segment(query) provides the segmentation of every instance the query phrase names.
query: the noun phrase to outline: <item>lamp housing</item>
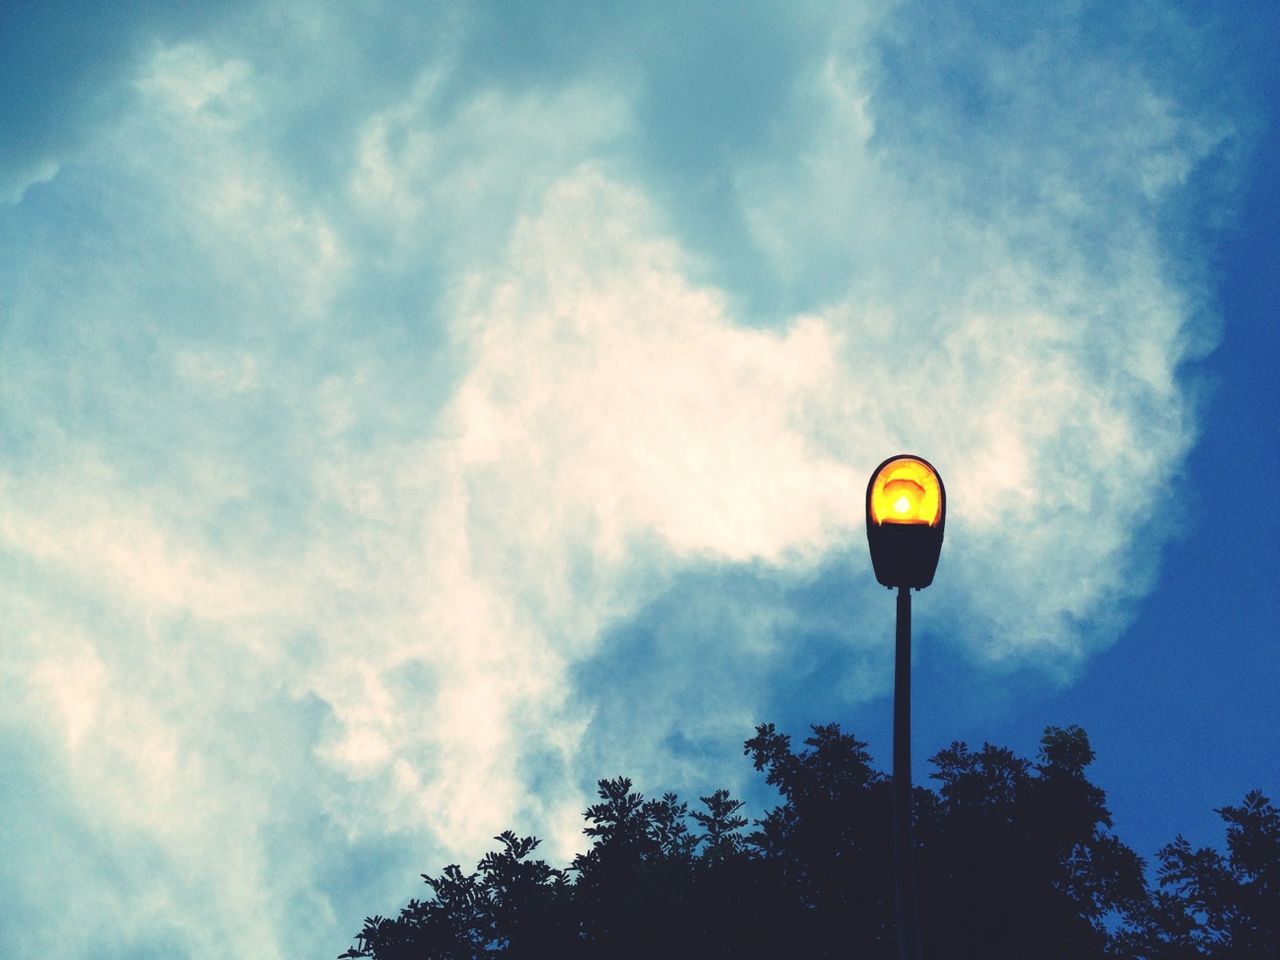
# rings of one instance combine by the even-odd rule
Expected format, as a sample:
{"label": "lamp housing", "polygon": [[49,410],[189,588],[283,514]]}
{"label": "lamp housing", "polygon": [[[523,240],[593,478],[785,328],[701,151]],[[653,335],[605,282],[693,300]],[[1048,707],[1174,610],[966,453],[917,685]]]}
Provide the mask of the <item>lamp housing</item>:
{"label": "lamp housing", "polygon": [[887,587],[907,587],[921,589],[930,585],[934,579],[944,534],[946,505],[945,488],[940,475],[929,462],[918,456],[903,454],[888,458],[874,471],[868,484],[866,498],[866,528],[873,569],[878,582]]}

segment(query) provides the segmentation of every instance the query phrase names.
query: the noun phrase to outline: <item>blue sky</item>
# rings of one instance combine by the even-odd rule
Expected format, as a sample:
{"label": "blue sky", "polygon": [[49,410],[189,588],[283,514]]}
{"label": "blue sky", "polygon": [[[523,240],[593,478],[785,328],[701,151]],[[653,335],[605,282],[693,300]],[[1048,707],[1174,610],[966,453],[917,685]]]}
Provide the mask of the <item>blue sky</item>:
{"label": "blue sky", "polygon": [[420,891],[418,873],[479,855],[503,828],[541,835],[552,858],[572,855],[595,778],[626,772],[647,792],[731,789],[767,803],[739,749],[755,723],[842,722],[888,764],[893,600],[872,578],[860,511],[867,475],[888,454],[912,450],[936,463],[948,484],[947,540],[935,585],[916,598],[916,765],[955,738],[1033,750],[1044,725],[1079,723],[1090,732],[1120,834],[1146,856],[1180,831],[1199,844],[1220,838],[1212,808],[1277,786],[1275,519],[1264,489],[1277,470],[1276,337],[1275,10],[1168,3],[997,5],[432,4],[219,3],[192,14],[138,1],[124,5],[6,4],[0,36],[0,898],[14,907],[0,933],[4,956],[189,957],[336,955],[370,912],[389,912]]}

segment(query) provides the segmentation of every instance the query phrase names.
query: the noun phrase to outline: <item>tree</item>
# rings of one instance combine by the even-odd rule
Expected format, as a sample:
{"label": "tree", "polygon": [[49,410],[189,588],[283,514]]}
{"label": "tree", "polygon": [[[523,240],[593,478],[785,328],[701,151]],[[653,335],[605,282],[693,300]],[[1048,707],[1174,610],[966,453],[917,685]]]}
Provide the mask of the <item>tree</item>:
{"label": "tree", "polygon": [[[838,725],[815,726],[799,751],[771,724],[761,724],[743,749],[781,800],[751,827],[739,801],[722,789],[700,798],[701,808],[693,811],[673,794],[647,800],[626,777],[598,781],[598,801],[586,810],[588,849],[562,870],[533,857],[538,840],[506,832],[470,875],[451,864],[438,876],[423,875],[432,896],[410,902],[397,918],[369,917],[346,956],[389,960],[502,957],[532,958],[835,957],[894,958],[896,945],[890,841],[891,780],[872,768],[865,744],[842,732]],[[916,787],[914,798],[922,931],[926,954],[935,957],[1164,960],[1280,958],[1280,814],[1262,794],[1249,794],[1242,807],[1224,807],[1229,854],[1192,849],[1181,837],[1160,852],[1159,889],[1148,889],[1142,860],[1113,834],[1103,792],[1085,776],[1094,755],[1083,729],[1048,727],[1034,762],[987,743],[977,752],[958,742],[931,758],[937,791]]]}
{"label": "tree", "polygon": [[841,732],[838,725],[814,726],[803,750],[793,753],[789,736],[778,733],[772,724],[763,724],[744,746],[757,771],[766,772],[766,783],[777,788],[784,802],[758,821],[759,830],[749,837],[750,850],[768,877],[773,900],[784,913],[777,921],[786,925],[788,942],[795,956],[847,956],[852,943],[868,957],[891,957],[897,954],[890,839],[891,780],[871,768],[865,743]]}
{"label": "tree", "polygon": [[1158,890],[1153,893],[1141,928],[1125,936],[1125,946],[1133,955],[1158,960],[1191,960],[1198,957],[1214,960],[1277,960],[1280,956],[1280,813],[1268,798],[1256,790],[1247,794],[1241,806],[1226,806],[1216,811],[1226,824],[1227,856],[1209,847],[1196,849],[1181,835],[1159,851]]}
{"label": "tree", "polygon": [[921,909],[927,954],[959,958],[993,956],[1051,958],[1101,957],[1107,955],[1111,935],[1107,926],[1120,922],[1130,928],[1147,899],[1141,859],[1110,833],[1111,821],[1102,791],[1088,781],[1083,770],[1094,757],[1083,729],[1046,729],[1036,764],[1015,756],[1011,751],[987,745],[974,753],[958,742],[934,757],[939,794],[921,797],[919,819]]}

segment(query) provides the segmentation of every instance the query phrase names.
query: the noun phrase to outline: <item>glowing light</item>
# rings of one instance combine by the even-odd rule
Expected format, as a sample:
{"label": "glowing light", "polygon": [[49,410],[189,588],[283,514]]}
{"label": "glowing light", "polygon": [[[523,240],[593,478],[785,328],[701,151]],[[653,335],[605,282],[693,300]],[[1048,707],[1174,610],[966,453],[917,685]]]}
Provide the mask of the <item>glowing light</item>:
{"label": "glowing light", "polygon": [[885,465],[879,472],[874,481],[871,498],[872,520],[878,524],[918,524],[936,526],[941,518],[941,497],[938,477],[928,465],[914,458],[898,458]]}

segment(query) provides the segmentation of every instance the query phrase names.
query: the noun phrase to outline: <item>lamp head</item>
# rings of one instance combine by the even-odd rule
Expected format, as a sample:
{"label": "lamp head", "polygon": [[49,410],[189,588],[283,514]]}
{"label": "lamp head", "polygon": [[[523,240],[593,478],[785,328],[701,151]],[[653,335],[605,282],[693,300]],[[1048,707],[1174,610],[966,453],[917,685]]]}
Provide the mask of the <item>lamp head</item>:
{"label": "lamp head", "polygon": [[885,460],[874,472],[868,484],[866,499],[866,521],[868,541],[874,570],[878,582],[888,587],[926,587],[932,583],[939,558],[945,522],[945,487],[936,469],[923,458],[910,455],[898,455]]}

